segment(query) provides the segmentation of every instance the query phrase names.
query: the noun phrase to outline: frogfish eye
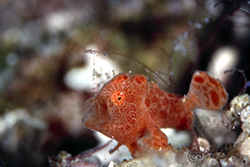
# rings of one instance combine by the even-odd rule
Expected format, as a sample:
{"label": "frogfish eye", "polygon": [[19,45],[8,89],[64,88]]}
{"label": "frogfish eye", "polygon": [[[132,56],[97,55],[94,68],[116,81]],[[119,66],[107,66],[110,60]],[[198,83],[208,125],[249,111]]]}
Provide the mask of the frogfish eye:
{"label": "frogfish eye", "polygon": [[124,102],[125,98],[124,92],[120,91],[114,91],[111,96],[111,100],[114,104],[118,106],[122,104]]}

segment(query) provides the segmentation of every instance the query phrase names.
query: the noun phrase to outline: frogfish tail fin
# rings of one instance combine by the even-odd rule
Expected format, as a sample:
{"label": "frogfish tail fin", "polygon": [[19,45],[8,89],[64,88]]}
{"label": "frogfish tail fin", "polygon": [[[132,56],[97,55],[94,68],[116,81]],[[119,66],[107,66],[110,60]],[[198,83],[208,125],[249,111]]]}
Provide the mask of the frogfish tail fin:
{"label": "frogfish tail fin", "polygon": [[226,90],[222,84],[219,80],[214,78],[207,73],[202,71],[196,71],[193,75],[190,86],[189,91],[186,97],[185,98],[186,103],[193,109],[196,108],[202,108],[212,110],[218,110],[222,109],[225,105],[227,101],[228,97]]}

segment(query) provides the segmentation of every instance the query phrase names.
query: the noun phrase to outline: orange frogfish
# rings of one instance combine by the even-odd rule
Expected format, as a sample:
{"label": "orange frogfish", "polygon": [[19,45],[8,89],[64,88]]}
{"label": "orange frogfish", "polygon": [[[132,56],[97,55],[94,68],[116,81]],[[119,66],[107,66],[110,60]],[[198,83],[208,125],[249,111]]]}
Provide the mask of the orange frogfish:
{"label": "orange frogfish", "polygon": [[192,128],[194,117],[192,110],[196,108],[201,108],[213,110],[221,110],[227,101],[227,93],[221,82],[205,72],[197,71],[193,74],[188,94],[183,96],[169,93],[159,88],[156,83],[148,82],[145,76],[139,74],[132,76],[130,74],[122,73],[116,76],[111,80],[105,84],[97,95],[87,100],[84,105],[82,121],[85,127],[94,130],[98,131],[109,137],[118,141],[118,147],[123,144],[128,147],[132,155],[140,151],[139,145],[146,145],[155,150],[163,150],[169,148],[167,136],[159,128],[173,128],[177,130],[189,130]]}

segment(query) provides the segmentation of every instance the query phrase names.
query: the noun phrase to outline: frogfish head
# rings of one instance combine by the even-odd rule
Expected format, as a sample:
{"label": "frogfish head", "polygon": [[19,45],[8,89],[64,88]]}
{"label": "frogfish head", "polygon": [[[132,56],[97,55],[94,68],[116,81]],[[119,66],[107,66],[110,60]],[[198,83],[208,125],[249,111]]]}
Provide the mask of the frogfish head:
{"label": "frogfish head", "polygon": [[139,75],[131,76],[128,74],[123,73],[117,75],[111,80],[105,84],[97,95],[97,96],[91,98],[86,101],[84,105],[83,110],[82,122],[86,128],[96,130],[101,132],[107,130],[111,125],[118,127],[123,125],[130,117],[131,113],[136,112],[141,103],[143,105],[143,101],[147,92],[147,80],[143,75]]}

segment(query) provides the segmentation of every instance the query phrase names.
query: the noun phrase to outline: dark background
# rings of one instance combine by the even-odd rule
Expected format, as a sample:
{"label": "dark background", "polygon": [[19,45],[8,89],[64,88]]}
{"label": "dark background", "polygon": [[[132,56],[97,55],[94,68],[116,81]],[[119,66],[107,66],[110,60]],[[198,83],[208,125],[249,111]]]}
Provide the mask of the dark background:
{"label": "dark background", "polygon": [[[161,71],[161,75],[168,78],[171,71],[174,72],[169,87],[160,83],[165,89],[175,93],[184,94],[188,91],[189,84],[192,74],[196,70],[206,70],[217,49],[224,46],[233,47],[238,51],[239,60],[233,68],[243,70],[247,81],[250,80],[250,32],[249,28],[250,14],[250,7],[247,1],[239,0],[226,1],[194,0],[145,1],[139,0],[134,1],[114,0],[99,1],[75,0],[68,1],[54,0],[47,1],[29,0],[1,0],[0,5],[0,122],[0,166],[48,166],[48,157],[57,155],[61,149],[74,155],[78,154],[97,145],[97,141],[89,130],[84,129],[81,123],[81,109],[86,99],[92,96],[90,90],[78,91],[72,90],[64,83],[63,78],[67,71],[73,68],[86,65],[85,59],[73,56],[91,44],[95,44],[102,51],[113,51],[134,57],[153,69]],[[231,78],[225,83],[230,99],[236,95],[245,91],[249,92],[249,89],[244,89],[245,82],[242,73],[235,71],[228,74]],[[119,63],[125,72],[141,73],[146,74],[145,68],[128,58],[110,54],[113,60]],[[66,21],[56,29],[52,24],[60,23],[61,19]],[[151,80],[160,81],[155,77],[149,74]],[[51,24],[47,23],[55,17]]]}

